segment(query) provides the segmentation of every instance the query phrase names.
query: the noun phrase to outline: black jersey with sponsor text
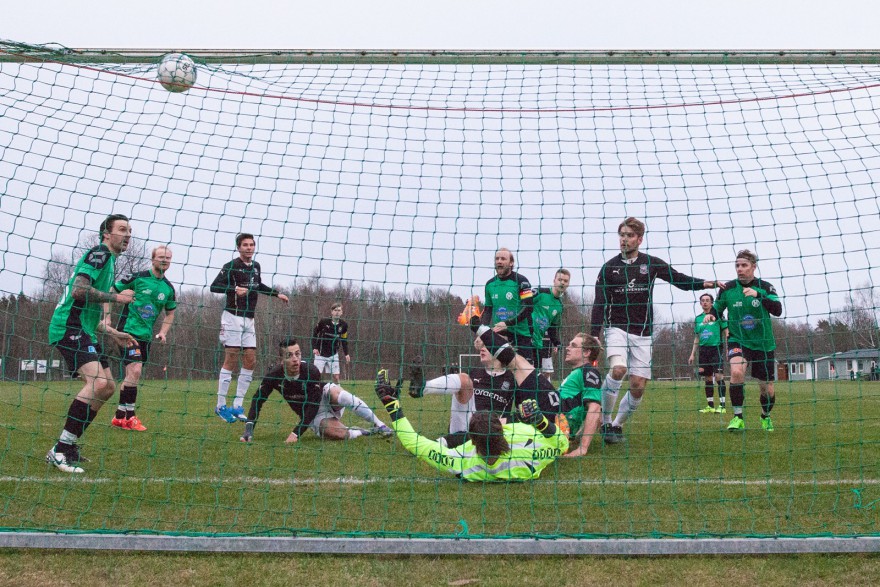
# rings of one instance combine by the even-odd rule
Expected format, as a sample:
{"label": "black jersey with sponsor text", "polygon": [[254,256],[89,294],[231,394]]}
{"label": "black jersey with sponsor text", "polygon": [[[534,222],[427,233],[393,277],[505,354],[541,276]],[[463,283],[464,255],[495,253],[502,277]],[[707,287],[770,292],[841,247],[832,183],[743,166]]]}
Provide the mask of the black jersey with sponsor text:
{"label": "black jersey with sponsor text", "polygon": [[690,291],[704,289],[704,280],[689,276],[679,272],[666,262],[656,257],[640,252],[634,260],[624,260],[621,255],[617,255],[602,266],[597,277],[594,301],[591,318],[591,335],[598,336],[603,326],[619,328],[631,334],[641,336],[651,336],[653,327],[652,293],[655,281],[658,277],[679,289]]}
{"label": "black jersey with sponsor text", "polygon": [[474,391],[474,405],[476,410],[492,411],[502,416],[512,411],[516,383],[513,373],[507,369],[500,373],[487,371],[484,367],[470,370],[469,375],[473,383]]}
{"label": "black jersey with sponsor text", "polygon": [[[254,261],[250,264],[245,263],[241,258],[236,258],[223,266],[220,272],[210,286],[210,292],[215,293],[222,293],[226,295],[225,310],[233,315],[249,318],[254,318],[259,292],[268,295],[277,296],[279,292],[271,287],[262,283],[260,263]],[[248,290],[247,294],[243,296],[236,296],[235,287],[242,287]]]}

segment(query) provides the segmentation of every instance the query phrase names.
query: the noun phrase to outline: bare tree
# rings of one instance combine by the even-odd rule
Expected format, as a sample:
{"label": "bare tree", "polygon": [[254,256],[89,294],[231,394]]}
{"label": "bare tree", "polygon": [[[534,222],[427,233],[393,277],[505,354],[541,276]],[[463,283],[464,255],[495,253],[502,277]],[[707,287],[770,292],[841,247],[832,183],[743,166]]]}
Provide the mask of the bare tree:
{"label": "bare tree", "polygon": [[878,312],[880,312],[880,292],[877,288],[866,282],[858,286],[850,292],[846,305],[836,313],[837,320],[848,327],[852,334],[856,348],[880,348],[880,327],[878,327]]}
{"label": "bare tree", "polygon": [[[69,254],[59,251],[53,252],[44,270],[42,290],[39,295],[42,299],[51,301],[59,299],[70,278],[75,265],[85,252],[95,246],[100,242],[97,234],[92,234],[81,238],[77,246],[72,249]],[[132,238],[126,252],[119,256],[116,262],[116,274],[119,278],[150,267],[150,256],[145,242],[138,239]]]}

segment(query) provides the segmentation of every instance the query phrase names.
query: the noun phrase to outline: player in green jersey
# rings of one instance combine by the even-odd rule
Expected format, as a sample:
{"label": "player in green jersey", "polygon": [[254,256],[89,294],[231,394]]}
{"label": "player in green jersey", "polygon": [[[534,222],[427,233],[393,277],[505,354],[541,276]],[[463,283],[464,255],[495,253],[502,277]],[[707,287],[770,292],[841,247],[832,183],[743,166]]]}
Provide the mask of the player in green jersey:
{"label": "player in green jersey", "polygon": [[377,374],[376,393],[392,419],[392,425],[402,445],[411,453],[437,470],[450,473],[466,481],[499,482],[521,481],[537,479],[543,470],[568,450],[569,441],[559,428],[541,413],[535,399],[527,399],[517,408],[521,422],[503,425],[497,412],[477,411],[471,416],[468,426],[468,441],[456,448],[449,448],[438,442],[418,434],[404,415],[399,400],[401,381],[395,387],[390,384],[386,371],[382,370]]}
{"label": "player in green jersey", "polygon": [[[125,374],[120,393],[120,401],[111,425],[125,430],[146,431],[145,427],[136,414],[137,389],[142,373],[143,365],[148,362],[151,342],[154,338],[163,344],[167,343],[167,335],[172,325],[177,304],[175,290],[165,276],[172,260],[172,251],[167,246],[160,246],[153,249],[151,256],[151,268],[131,275],[115,283],[111,291],[133,290],[135,296],[133,302],[123,307],[116,329],[132,335],[137,341],[123,349],[123,362]],[[153,334],[156,321],[164,310],[164,317],[158,334]],[[109,324],[111,317],[109,303],[105,308],[105,321]]]}
{"label": "player in green jersey", "polygon": [[111,293],[116,257],[127,249],[131,238],[131,229],[126,216],[114,214],[103,220],[99,229],[101,243],[86,252],[77,264],[61,299],[55,309],[49,325],[49,343],[58,349],[71,373],[78,373],[85,383],[71,403],[59,441],[47,452],[46,461],[65,473],[83,473],[77,442],[94,419],[101,407],[116,391],[110,365],[96,338],[96,331],[106,332],[123,346],[135,341],[132,336],[109,327],[102,321],[103,303],[113,301],[123,304],[130,304],[134,297],[131,291]]}
{"label": "player in green jersey", "polygon": [[593,366],[601,353],[602,347],[599,339],[581,331],[576,335],[565,348],[565,364],[574,369],[565,379],[559,389],[559,395],[563,406],[574,403],[575,407],[557,417],[557,426],[570,429],[569,436],[572,441],[580,437],[578,447],[564,456],[569,457],[577,457],[586,455],[593,437],[598,431],[601,423],[602,379],[598,370]]}
{"label": "player in green jersey", "polygon": [[772,329],[771,316],[779,317],[782,313],[782,305],[774,287],[764,280],[755,278],[757,259],[755,254],[746,249],[738,252],[735,263],[737,279],[726,283],[713,306],[711,315],[706,318],[707,322],[720,317],[726,309],[729,333],[728,338],[728,357],[731,369],[730,396],[734,415],[728,427],[731,431],[743,430],[745,426],[743,412],[745,371],[751,363],[751,375],[759,380],[762,411],[761,421],[763,430],[773,432],[773,425],[770,414],[775,402],[774,380],[775,376],[775,352],[776,344]]}
{"label": "player in green jersey", "polygon": [[510,341],[531,364],[535,364],[535,353],[532,343],[532,330],[533,292],[531,284],[527,278],[513,270],[515,260],[512,252],[504,247],[495,252],[495,267],[496,275],[485,284],[485,310],[482,315],[482,323],[492,328]]}
{"label": "player in green jersey", "polygon": [[[695,317],[694,324],[694,330],[695,334],[692,351],[688,360],[688,365],[693,365],[696,357],[699,373],[705,380],[705,394],[708,406],[698,411],[702,413],[726,413],[725,401],[726,395],[723,366],[723,353],[722,346],[726,339],[728,323],[724,320],[705,322],[705,317],[711,314],[714,298],[711,294],[705,293],[699,297],[702,312]],[[717,381],[719,392],[719,407],[714,406],[714,385]]]}
{"label": "player in green jersey", "polygon": [[552,288],[538,288],[533,299],[533,309],[532,313],[533,331],[532,343],[535,349],[536,362],[535,367],[540,368],[543,375],[550,381],[554,371],[553,359],[561,342],[559,338],[559,330],[564,307],[561,299],[570,284],[570,272],[564,268],[559,268],[555,274]]}

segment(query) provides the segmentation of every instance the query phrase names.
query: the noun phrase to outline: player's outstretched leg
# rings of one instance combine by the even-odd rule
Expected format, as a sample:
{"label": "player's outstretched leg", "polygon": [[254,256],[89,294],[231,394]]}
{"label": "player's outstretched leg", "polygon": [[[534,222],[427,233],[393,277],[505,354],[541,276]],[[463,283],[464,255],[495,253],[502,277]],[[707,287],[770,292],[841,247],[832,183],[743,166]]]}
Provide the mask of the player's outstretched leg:
{"label": "player's outstretched leg", "polygon": [[336,405],[349,408],[358,416],[373,425],[368,432],[371,434],[377,434],[383,437],[389,437],[393,435],[393,430],[382,422],[368,406],[359,398],[336,384],[329,384],[329,391],[331,402]]}

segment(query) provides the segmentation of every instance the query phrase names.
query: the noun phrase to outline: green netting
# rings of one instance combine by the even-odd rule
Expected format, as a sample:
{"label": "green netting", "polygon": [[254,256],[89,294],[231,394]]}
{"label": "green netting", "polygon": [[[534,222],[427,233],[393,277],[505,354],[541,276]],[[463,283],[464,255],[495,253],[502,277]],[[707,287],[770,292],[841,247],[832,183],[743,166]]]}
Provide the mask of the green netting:
{"label": "green netting", "polygon": [[[281,56],[199,59],[196,88],[172,94],[155,82],[157,55],[100,59],[6,42],[0,45],[0,287],[3,330],[0,393],[0,527],[8,531],[127,532],[200,536],[240,535],[476,537],[628,537],[877,536],[880,438],[877,236],[880,219],[875,183],[880,173],[877,65],[870,59],[848,64],[709,64],[678,55],[675,64],[581,64],[575,56],[488,63],[464,55],[435,63],[347,64],[329,53],[297,65]],[[704,413],[704,387],[689,362],[699,292],[680,291],[659,280],[654,294],[653,379],[617,446],[594,440],[586,457],[559,460],[532,483],[468,484],[428,468],[397,443],[374,436],[332,443],[307,432],[296,445],[284,441],[298,420],[276,394],[265,404],[252,444],[241,443],[242,423],[227,424],[213,413],[223,349],[218,341],[223,297],[207,290],[222,265],[234,258],[236,233],[255,233],[264,280],[290,296],[290,304],[262,296],[257,310],[257,369],[244,408],[275,359],[277,339],[295,335],[310,352],[312,328],[339,300],[350,328],[351,366],[342,365],[342,385],[387,420],[370,382],[380,366],[405,376],[410,358],[422,355],[429,378],[475,363],[471,332],[455,323],[466,297],[482,293],[499,246],[516,252],[516,269],[537,286],[551,286],[557,267],[572,272],[560,333],[564,344],[578,331],[589,331],[596,275],[617,250],[617,226],[628,215],[648,224],[643,250],[700,279],[733,280],[735,251],[748,247],[760,257],[758,274],[778,289],[784,314],[774,321],[778,378],[773,434],[761,430],[758,384],[746,379],[744,434],[726,431],[731,414]],[[110,426],[119,391],[82,437],[85,474],[67,476],[44,462],[82,382],[65,377],[61,356],[47,344],[48,322],[76,263],[109,212],[130,216],[135,241],[118,263],[117,274],[146,269],[153,246],[168,245],[175,255],[168,275],[179,304],[166,346],[155,342],[139,388],[137,411],[147,431],[126,431]],[[448,431],[450,397],[401,400],[415,429],[434,439]],[[365,427],[363,420],[346,412],[345,424]],[[569,373],[557,356],[555,381]]]}

